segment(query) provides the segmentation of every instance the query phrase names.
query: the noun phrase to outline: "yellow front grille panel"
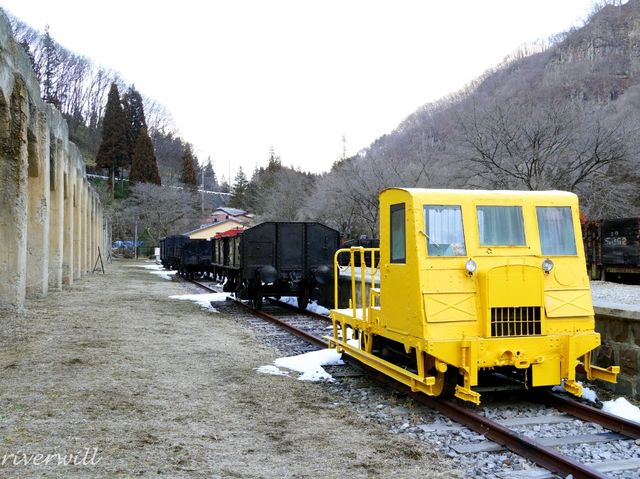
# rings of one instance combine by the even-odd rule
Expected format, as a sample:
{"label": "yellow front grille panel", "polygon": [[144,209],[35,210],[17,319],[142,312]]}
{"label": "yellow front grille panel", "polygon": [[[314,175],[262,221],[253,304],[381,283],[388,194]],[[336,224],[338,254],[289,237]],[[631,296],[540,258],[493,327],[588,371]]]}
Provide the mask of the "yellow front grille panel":
{"label": "yellow front grille panel", "polygon": [[541,335],[541,314],[540,307],[497,307],[491,308],[491,337],[501,337],[524,336]]}

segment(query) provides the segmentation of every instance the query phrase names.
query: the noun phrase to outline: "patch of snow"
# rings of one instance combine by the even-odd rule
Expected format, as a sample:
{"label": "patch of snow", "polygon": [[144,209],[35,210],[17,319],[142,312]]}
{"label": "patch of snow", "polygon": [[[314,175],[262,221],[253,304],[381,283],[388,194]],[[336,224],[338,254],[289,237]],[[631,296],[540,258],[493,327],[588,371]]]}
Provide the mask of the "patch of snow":
{"label": "patch of snow", "polygon": [[169,296],[169,298],[174,299],[190,301],[200,305],[202,308],[207,310],[211,312],[218,312],[211,306],[211,302],[224,302],[229,295],[228,293],[208,293],[206,294],[195,294],[177,295]]}
{"label": "patch of snow", "polygon": [[[597,402],[597,396],[596,392],[586,387],[583,387],[582,392],[582,398],[589,401],[593,402]],[[567,392],[564,387],[565,380],[563,379],[560,385],[553,386],[551,390],[554,392],[564,393]],[[583,385],[583,382],[577,381],[578,384]]]}
{"label": "patch of snow", "polygon": [[[356,348],[360,349],[360,340],[358,339],[354,339],[353,336],[353,332],[352,328],[348,327],[347,328],[347,344],[348,344]],[[338,327],[338,338],[342,340],[342,329]],[[333,330],[333,326],[328,326],[327,329],[329,330]],[[331,333],[329,336],[333,336]]]}
{"label": "patch of snow", "polygon": [[588,388],[584,387],[583,386],[582,394],[582,398],[595,403],[598,400],[596,392]]}
{"label": "patch of snow", "polygon": [[597,307],[628,310],[636,311],[640,311],[640,285],[628,285],[602,281],[590,281],[593,305]]}
{"label": "patch of snow", "polygon": [[308,304],[306,309],[317,314],[328,316],[330,311],[326,308],[320,305],[314,300]]}
{"label": "patch of snow", "polygon": [[273,365],[264,365],[266,366],[261,366],[255,369],[258,373],[274,375],[281,376],[289,376],[289,372],[282,370],[277,367]]}
{"label": "patch of snow", "polygon": [[147,269],[152,270],[163,270],[164,268],[161,264],[149,263],[145,264],[140,264],[130,265],[131,267],[135,267]]}
{"label": "patch of snow", "polygon": [[[319,314],[329,316],[329,310],[321,305],[318,305],[317,300],[312,300],[314,301],[310,301],[306,308],[307,311],[313,312]],[[281,297],[280,300],[282,302],[293,306],[298,307],[298,301],[296,297],[287,296],[289,297]]]}
{"label": "patch of snow", "polygon": [[[620,397],[611,401],[604,401],[602,409],[603,411],[634,422],[640,423],[640,408],[631,404],[624,397]],[[584,386],[582,394],[582,398],[595,403],[598,400],[596,392]],[[560,392],[564,391],[563,386],[554,386],[551,391]]]}
{"label": "patch of snow", "polygon": [[322,380],[332,381],[334,379],[321,367],[327,365],[343,365],[344,363],[341,358],[341,354],[334,349],[321,349],[323,350],[314,351],[295,356],[279,358],[274,361],[274,366],[262,366],[256,371],[271,374],[288,375],[288,373],[279,368],[283,368],[301,373],[298,377],[299,380],[317,381]]}
{"label": "patch of snow", "polygon": [[167,280],[171,280],[173,276],[178,272],[174,270],[172,271],[166,271],[162,270],[164,271],[150,271],[150,273],[158,276],[162,278]]}
{"label": "patch of snow", "polygon": [[629,403],[625,398],[620,397],[612,401],[605,401],[603,404],[603,411],[607,412],[634,422],[640,423],[640,408]]}
{"label": "patch of snow", "polygon": [[141,268],[148,270],[152,274],[158,275],[162,278],[167,280],[171,280],[173,275],[174,275],[178,272],[174,270],[167,270],[160,264],[158,264],[147,262],[147,264],[141,264],[129,265],[127,266]]}
{"label": "patch of snow", "polygon": [[297,307],[297,298],[293,297],[280,297],[279,301],[283,302],[283,303],[291,305]]}

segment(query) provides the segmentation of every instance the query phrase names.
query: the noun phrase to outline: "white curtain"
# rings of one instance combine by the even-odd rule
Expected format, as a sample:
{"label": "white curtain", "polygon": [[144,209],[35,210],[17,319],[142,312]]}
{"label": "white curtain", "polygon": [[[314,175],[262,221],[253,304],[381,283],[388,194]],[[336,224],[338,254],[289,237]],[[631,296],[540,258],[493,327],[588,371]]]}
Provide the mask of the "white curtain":
{"label": "white curtain", "polygon": [[425,228],[427,236],[427,247],[429,256],[465,256],[466,252],[461,212],[460,206],[432,206],[428,205],[424,207],[425,223]]}
{"label": "white curtain", "polygon": [[543,255],[576,255],[576,245],[570,207],[537,207],[538,228],[540,237],[541,249]]}
{"label": "white curtain", "polygon": [[477,212],[480,240],[480,246],[520,246],[525,245],[524,227],[523,223],[522,208],[518,206],[477,206]]}

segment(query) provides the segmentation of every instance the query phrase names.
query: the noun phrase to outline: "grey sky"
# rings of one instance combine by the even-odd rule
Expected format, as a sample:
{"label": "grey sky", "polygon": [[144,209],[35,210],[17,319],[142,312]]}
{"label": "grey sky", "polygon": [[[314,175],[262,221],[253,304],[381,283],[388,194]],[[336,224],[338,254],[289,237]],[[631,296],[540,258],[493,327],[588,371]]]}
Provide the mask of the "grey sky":
{"label": "grey sky", "polygon": [[240,164],[249,175],[254,167],[266,164],[269,148],[273,146],[285,165],[295,165],[306,171],[326,171],[342,152],[342,136],[346,135],[348,152],[352,155],[395,127],[420,106],[458,90],[526,42],[533,42],[563,31],[585,19],[593,0],[486,0],[428,1],[322,0],[150,1],[116,0],[96,3],[86,0],[3,0],[0,5],[40,31],[48,24],[55,39],[66,48],[91,58],[95,63],[117,70],[127,83],[134,83],[139,91],[165,105],[173,115],[181,135],[193,145],[201,161],[211,156],[218,174],[233,177]]}

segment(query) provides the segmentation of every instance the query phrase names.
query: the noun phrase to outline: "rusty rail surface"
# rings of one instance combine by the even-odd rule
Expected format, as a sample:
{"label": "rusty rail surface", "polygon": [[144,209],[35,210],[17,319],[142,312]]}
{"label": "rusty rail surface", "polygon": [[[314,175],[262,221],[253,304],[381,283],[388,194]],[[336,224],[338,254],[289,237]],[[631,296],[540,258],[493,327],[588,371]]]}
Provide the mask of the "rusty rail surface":
{"label": "rusty rail surface", "polygon": [[[294,306],[288,303],[283,302],[274,298],[267,297],[267,300],[271,303],[278,306],[291,311],[301,313],[311,317],[316,317],[314,318],[322,319],[327,321],[331,321],[330,317],[314,312]],[[325,343],[326,346],[326,340]]]}
{"label": "rusty rail surface", "polygon": [[557,409],[582,420],[593,423],[598,424],[607,429],[621,434],[633,439],[640,439],[640,424],[614,415],[572,399],[565,398],[551,392],[544,392],[539,395],[540,399],[545,403],[551,405]]}
{"label": "rusty rail surface", "polygon": [[[257,310],[237,299],[233,298],[234,301],[239,305],[249,310],[254,314],[286,330],[292,334],[316,346],[323,348],[327,348],[327,341],[320,338],[275,317],[261,310]],[[297,307],[296,311],[300,311]]]}
{"label": "rusty rail surface", "polygon": [[[361,364],[349,356],[348,361],[353,361],[363,368],[374,378],[389,385],[411,397],[418,402],[471,429],[525,458],[552,472],[569,475],[576,479],[604,479],[608,477],[600,472],[569,457],[561,454],[551,447],[545,446],[532,439],[511,430],[494,421],[479,415],[465,407],[448,400],[440,399],[414,392],[409,388],[372,369]],[[640,437],[634,435],[640,426],[630,423],[633,427],[620,422],[619,418],[587,406],[579,405],[600,413],[595,415],[592,410],[586,412],[565,403],[571,401],[553,396],[553,406],[585,420],[595,422],[611,430],[633,437]],[[327,347],[326,341],[287,323],[267,313],[255,309],[239,300],[229,297],[239,305],[268,321],[319,347]],[[191,281],[207,290],[214,291],[213,289],[196,281]],[[607,418],[607,426],[603,423],[607,415],[613,418]],[[297,311],[302,311],[292,306]]]}

